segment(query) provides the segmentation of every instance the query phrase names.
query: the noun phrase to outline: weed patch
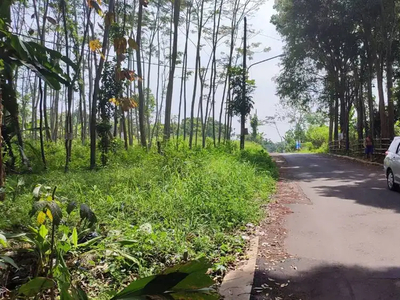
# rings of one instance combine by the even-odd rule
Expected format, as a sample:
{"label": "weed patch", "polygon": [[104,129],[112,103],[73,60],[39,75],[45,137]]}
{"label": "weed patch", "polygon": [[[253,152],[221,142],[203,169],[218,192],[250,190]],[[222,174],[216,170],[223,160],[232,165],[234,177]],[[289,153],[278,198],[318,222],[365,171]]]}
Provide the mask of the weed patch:
{"label": "weed patch", "polygon": [[[74,157],[70,173],[64,173],[58,159],[63,153],[61,145],[52,145],[48,155],[49,170],[45,172],[38,168],[34,169],[35,174],[10,176],[7,183],[9,199],[0,205],[3,215],[0,221],[0,229],[7,232],[24,231],[29,225],[36,224],[36,219],[28,217],[32,206],[32,191],[37,183],[57,189],[57,196],[74,201],[78,204],[87,204],[96,214],[98,222],[94,232],[102,237],[96,244],[76,252],[69,259],[72,277],[78,278],[91,296],[99,296],[116,286],[130,281],[134,278],[151,275],[167,267],[192,258],[206,256],[220,269],[234,261],[236,256],[242,253],[245,242],[238,233],[249,222],[257,223],[263,216],[260,206],[268,201],[269,196],[274,190],[274,184],[277,173],[275,166],[268,154],[259,148],[254,148],[241,152],[232,147],[222,149],[189,150],[183,147],[177,151],[173,148],[167,148],[162,155],[152,152],[147,153],[137,148],[126,151],[119,151],[110,158],[109,166],[92,172],[82,167],[84,159],[81,153]],[[86,148],[82,146],[83,154]]]}

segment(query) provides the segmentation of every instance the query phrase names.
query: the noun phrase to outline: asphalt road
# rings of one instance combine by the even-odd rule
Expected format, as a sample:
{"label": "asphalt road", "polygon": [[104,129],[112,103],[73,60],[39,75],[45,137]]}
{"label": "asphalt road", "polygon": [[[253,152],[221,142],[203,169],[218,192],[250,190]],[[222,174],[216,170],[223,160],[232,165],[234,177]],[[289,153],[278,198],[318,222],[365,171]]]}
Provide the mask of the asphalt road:
{"label": "asphalt road", "polygon": [[278,299],[359,300],[400,299],[400,193],[387,190],[383,167],[371,166],[349,160],[322,155],[306,155],[296,154],[284,156],[287,161],[286,172],[289,179],[296,181],[312,205],[296,204],[289,206],[293,213],[288,216],[286,224],[287,234],[285,246],[289,254],[295,256],[270,270],[263,266],[263,260],[259,261],[260,268],[256,272],[255,287],[259,286],[263,283],[278,283],[279,291],[274,290],[263,292],[252,299]]}

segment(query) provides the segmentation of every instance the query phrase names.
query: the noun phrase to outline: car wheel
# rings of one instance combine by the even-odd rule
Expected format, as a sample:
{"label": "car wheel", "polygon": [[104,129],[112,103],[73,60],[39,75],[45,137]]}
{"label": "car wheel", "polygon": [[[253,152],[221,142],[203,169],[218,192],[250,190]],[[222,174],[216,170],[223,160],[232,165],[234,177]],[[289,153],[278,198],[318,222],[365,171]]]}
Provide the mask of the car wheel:
{"label": "car wheel", "polygon": [[392,171],[393,170],[389,170],[387,174],[387,185],[389,189],[390,190],[395,191],[397,189],[397,185],[394,180],[394,175]]}

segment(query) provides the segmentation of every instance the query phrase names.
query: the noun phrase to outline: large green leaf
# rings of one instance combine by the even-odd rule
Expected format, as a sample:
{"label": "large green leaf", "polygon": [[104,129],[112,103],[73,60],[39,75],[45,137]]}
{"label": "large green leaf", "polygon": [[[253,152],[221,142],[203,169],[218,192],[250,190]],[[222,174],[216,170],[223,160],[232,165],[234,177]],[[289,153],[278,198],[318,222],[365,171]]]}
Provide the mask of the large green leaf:
{"label": "large green leaf", "polygon": [[58,90],[61,88],[60,82],[61,84],[70,85],[71,80],[63,71],[59,64],[60,59],[70,66],[76,71],[77,66],[69,59],[58,52],[34,42],[26,42],[20,39],[18,36],[10,34],[9,37],[9,43],[10,51],[7,57],[1,58],[12,64],[23,65],[30,69],[34,72],[52,88]]}
{"label": "large green leaf", "polygon": [[72,239],[72,242],[75,247],[77,247],[78,243],[78,236],[76,227],[73,228],[72,237],[71,235]]}
{"label": "large green leaf", "polygon": [[70,213],[75,209],[77,205],[75,201],[72,201],[68,203],[67,208],[66,210],[68,214],[72,214]]}
{"label": "large green leaf", "polygon": [[69,292],[70,284],[66,283],[60,283],[59,281],[60,298],[60,300],[74,300],[74,299],[70,294]]}
{"label": "large green leaf", "polygon": [[35,215],[36,212],[41,211],[47,206],[48,202],[46,201],[36,201],[38,202],[34,202],[34,203],[31,210],[29,214],[31,217]]}
{"label": "large green leaf", "polygon": [[39,229],[39,236],[43,238],[44,239],[45,239],[48,233],[48,230],[45,225],[41,225]]}
{"label": "large green leaf", "polygon": [[55,282],[50,279],[43,277],[36,277],[20,287],[19,292],[23,294],[28,297],[33,297],[37,295],[40,292],[51,288],[54,287],[54,283]]}
{"label": "large green leaf", "polygon": [[[172,292],[178,292],[180,296],[187,293],[194,294],[201,293],[200,289],[212,286],[214,282],[206,273],[210,265],[207,262],[205,258],[201,258],[201,259],[178,265],[167,270],[162,274],[153,276],[135,281],[113,298],[114,299],[141,299],[137,296],[153,295],[157,295],[158,299],[193,299],[189,296],[186,298],[176,298]],[[219,299],[210,294],[209,294],[206,299]]]}
{"label": "large green leaf", "polygon": [[83,220],[87,219],[89,222],[89,226],[91,226],[95,223],[97,222],[97,218],[95,214],[90,208],[89,206],[85,204],[81,204],[80,209],[80,216],[82,220]]}
{"label": "large green leaf", "polygon": [[207,261],[205,257],[203,257],[196,260],[191,261],[183,264],[178,265],[168,269],[164,272],[162,273],[167,274],[178,271],[180,272],[187,273],[202,272],[206,273],[207,271],[211,266]]}
{"label": "large green leaf", "polygon": [[26,233],[3,233],[4,236],[8,239],[14,239],[26,236]]}
{"label": "large green leaf", "polygon": [[209,276],[203,272],[196,272],[190,274],[171,289],[173,291],[191,291],[209,287],[213,285],[214,283],[210,276]]}
{"label": "large green leaf", "polygon": [[33,191],[33,195],[34,199],[40,199],[40,191],[42,187],[42,186],[43,185],[40,184],[36,185]]}
{"label": "large green leaf", "polygon": [[134,296],[155,295],[162,294],[172,289],[176,285],[189,275],[186,273],[173,272],[175,273],[157,275],[142,279],[136,281],[131,284],[121,292],[112,298],[113,300],[120,299],[130,299],[130,297]]}
{"label": "large green leaf", "polygon": [[17,265],[13,259],[7,256],[0,256],[0,261],[2,261],[9,264],[13,266],[14,268],[19,269]]}
{"label": "large green leaf", "polygon": [[7,240],[5,236],[0,232],[0,245],[4,246],[5,248],[7,245]]}
{"label": "large green leaf", "polygon": [[50,210],[53,217],[53,222],[55,225],[59,225],[61,221],[62,217],[62,213],[61,209],[58,204],[54,201],[50,201],[52,202],[48,202],[48,207]]}
{"label": "large green leaf", "polygon": [[75,296],[75,300],[88,300],[88,297],[86,293],[78,286],[73,289],[73,293]]}
{"label": "large green leaf", "polygon": [[19,59],[26,60],[29,58],[29,52],[22,46],[25,44],[21,43],[21,42],[20,38],[14,35],[11,35],[10,40],[12,48],[16,51],[19,56]]}
{"label": "large green leaf", "polygon": [[61,86],[58,80],[62,81],[64,80],[59,80],[62,78],[54,74],[52,74],[43,69],[38,68],[37,66],[31,63],[21,60],[20,61],[21,63],[28,68],[34,72],[44,81],[52,88],[56,90],[60,90]]}
{"label": "large green leaf", "polygon": [[7,22],[10,22],[10,7],[12,3],[12,0],[4,0],[0,1],[0,19],[5,20],[7,20]]}
{"label": "large green leaf", "polygon": [[136,292],[143,290],[146,286],[148,284],[153,280],[154,280],[156,276],[152,276],[141,279],[139,279],[133,282],[129,285],[123,290],[112,298],[112,300],[123,299],[131,299],[128,297],[134,296]]}

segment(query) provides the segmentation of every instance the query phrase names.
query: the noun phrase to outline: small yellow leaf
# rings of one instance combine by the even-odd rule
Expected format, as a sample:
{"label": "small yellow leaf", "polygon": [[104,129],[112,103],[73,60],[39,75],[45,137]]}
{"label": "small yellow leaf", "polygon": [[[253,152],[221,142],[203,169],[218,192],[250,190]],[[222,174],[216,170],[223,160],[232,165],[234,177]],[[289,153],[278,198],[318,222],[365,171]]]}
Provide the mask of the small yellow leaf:
{"label": "small yellow leaf", "polygon": [[47,201],[52,201],[53,200],[51,195],[48,195],[46,198]]}
{"label": "small yellow leaf", "polygon": [[50,209],[47,209],[46,212],[47,217],[49,218],[52,223],[53,221],[53,217],[51,212]]}
{"label": "small yellow leaf", "polygon": [[89,42],[89,46],[90,50],[94,52],[100,50],[102,46],[99,40],[95,39],[97,40],[92,40]]}
{"label": "small yellow leaf", "polygon": [[46,218],[46,214],[42,211],[40,211],[37,217],[37,221],[39,224],[43,224]]}

